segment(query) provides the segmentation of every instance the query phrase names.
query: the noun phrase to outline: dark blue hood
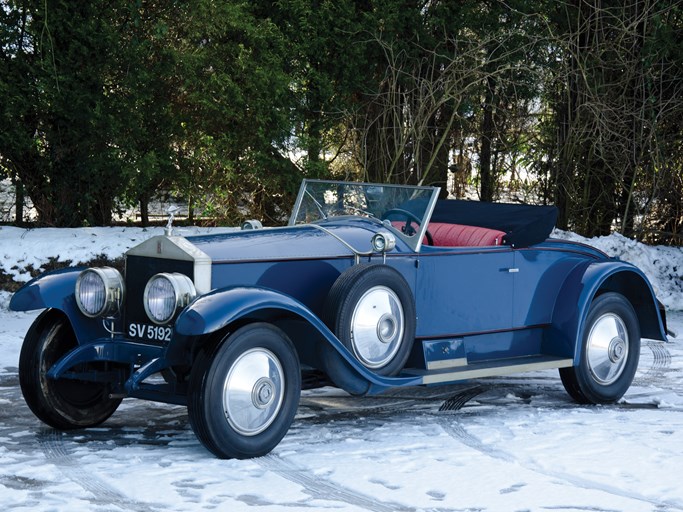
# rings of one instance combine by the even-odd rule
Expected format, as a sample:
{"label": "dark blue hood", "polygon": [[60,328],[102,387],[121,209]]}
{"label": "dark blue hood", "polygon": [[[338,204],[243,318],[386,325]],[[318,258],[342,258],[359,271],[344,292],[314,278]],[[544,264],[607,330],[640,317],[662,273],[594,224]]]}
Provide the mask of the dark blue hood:
{"label": "dark blue hood", "polygon": [[187,237],[187,240],[209,256],[214,263],[244,261],[307,259],[323,259],[344,256],[352,256],[353,252],[345,243],[362,253],[371,249],[370,241],[374,233],[384,228],[378,224],[367,220],[350,220],[342,223],[324,224],[325,230],[309,225],[279,228],[271,228],[241,231],[230,233]]}

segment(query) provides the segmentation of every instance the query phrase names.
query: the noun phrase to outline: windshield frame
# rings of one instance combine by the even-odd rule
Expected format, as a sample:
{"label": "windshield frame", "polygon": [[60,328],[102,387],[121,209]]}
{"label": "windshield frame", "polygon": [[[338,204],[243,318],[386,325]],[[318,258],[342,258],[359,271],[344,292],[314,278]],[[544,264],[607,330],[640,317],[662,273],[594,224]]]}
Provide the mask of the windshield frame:
{"label": "windshield frame", "polygon": [[[288,226],[315,224],[320,224],[349,216],[349,212],[342,215],[331,215],[332,210],[325,211],[325,205],[318,202],[309,189],[313,187],[329,186],[331,189],[345,186],[363,188],[365,193],[368,189],[375,188],[381,190],[382,195],[386,194],[386,189],[394,189],[397,193],[397,200],[401,194],[406,197],[420,196],[427,201],[419,225],[414,234],[410,236],[392,225],[389,220],[382,220],[375,216],[372,212],[350,206],[351,210],[357,210],[350,215],[362,218],[372,219],[395,234],[401,239],[415,252],[419,252],[440,191],[440,187],[388,184],[327,180],[304,179],[301,185],[288,222]],[[307,194],[311,199],[314,207],[320,214],[316,220],[311,221],[305,220],[297,221]],[[402,203],[398,202],[386,211],[400,207]]]}

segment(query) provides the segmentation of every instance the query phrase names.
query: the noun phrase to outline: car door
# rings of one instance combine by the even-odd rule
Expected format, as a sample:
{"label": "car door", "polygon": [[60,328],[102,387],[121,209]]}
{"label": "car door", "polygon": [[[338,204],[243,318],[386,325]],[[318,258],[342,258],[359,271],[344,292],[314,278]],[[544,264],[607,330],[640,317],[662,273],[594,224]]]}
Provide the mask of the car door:
{"label": "car door", "polygon": [[442,248],[423,246],[418,263],[416,282],[417,338],[432,338],[507,330],[512,327],[513,287],[515,270],[513,250],[509,247],[463,248]]}

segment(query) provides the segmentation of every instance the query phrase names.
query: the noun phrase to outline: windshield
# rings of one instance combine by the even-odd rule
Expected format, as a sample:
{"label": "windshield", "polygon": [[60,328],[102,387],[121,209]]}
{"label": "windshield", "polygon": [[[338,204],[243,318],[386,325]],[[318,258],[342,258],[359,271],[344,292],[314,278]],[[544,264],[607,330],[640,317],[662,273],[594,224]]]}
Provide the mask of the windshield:
{"label": "windshield", "polygon": [[289,221],[289,225],[315,223],[343,216],[360,216],[377,220],[406,240],[417,251],[439,192],[438,187],[427,187],[330,181],[304,180]]}

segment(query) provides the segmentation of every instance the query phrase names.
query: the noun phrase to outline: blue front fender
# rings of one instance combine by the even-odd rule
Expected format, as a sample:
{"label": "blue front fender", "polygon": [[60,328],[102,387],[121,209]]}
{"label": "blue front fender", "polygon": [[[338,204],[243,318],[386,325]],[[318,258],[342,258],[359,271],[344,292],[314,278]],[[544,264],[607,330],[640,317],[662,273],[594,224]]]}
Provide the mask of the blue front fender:
{"label": "blue front fender", "polygon": [[289,311],[305,318],[315,325],[326,328],[322,322],[304,305],[295,299],[287,295],[268,288],[256,287],[231,287],[231,288],[215,290],[200,297],[188,306],[178,317],[175,324],[175,330],[180,334],[188,336],[197,336],[213,333],[229,325],[239,319],[260,311],[272,309]]}
{"label": "blue front fender", "polygon": [[639,321],[642,337],[666,341],[667,339],[654,292],[648,280],[641,270],[629,263],[618,260],[610,260],[579,265],[569,274],[558,296],[553,315],[549,341],[558,351],[573,354],[574,363],[578,364],[580,359],[581,339],[585,321],[592,301],[600,292],[617,292],[626,297],[633,306]]}
{"label": "blue front fender", "polygon": [[[302,318],[318,331],[328,345],[336,351],[359,381],[348,384],[350,388],[358,394],[378,392],[391,387],[421,384],[421,377],[387,377],[378,375],[365,368],[319,318],[306,306],[292,297],[271,289],[259,287],[234,287],[214,291],[197,299],[184,310],[177,319],[175,326],[176,332],[184,336],[200,336],[218,331],[243,318],[255,317],[261,319],[268,318],[264,312],[284,311]],[[364,384],[365,390],[360,388],[361,380]]]}
{"label": "blue front fender", "polygon": [[61,310],[69,319],[79,344],[87,343],[91,340],[106,335],[101,319],[92,319],[85,316],[79,310],[74,296],[76,280],[85,267],[71,267],[45,273],[27,283],[14,293],[10,301],[9,309],[15,311],[28,311],[47,308]]}
{"label": "blue front fender", "polygon": [[48,308],[53,308],[66,311],[73,307],[75,303],[73,295],[76,281],[83,267],[76,267],[57,270],[45,273],[22,286],[12,297],[9,308],[14,311],[27,311]]}

